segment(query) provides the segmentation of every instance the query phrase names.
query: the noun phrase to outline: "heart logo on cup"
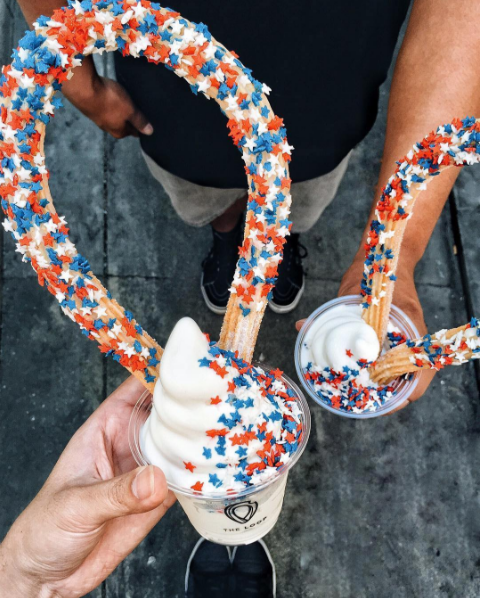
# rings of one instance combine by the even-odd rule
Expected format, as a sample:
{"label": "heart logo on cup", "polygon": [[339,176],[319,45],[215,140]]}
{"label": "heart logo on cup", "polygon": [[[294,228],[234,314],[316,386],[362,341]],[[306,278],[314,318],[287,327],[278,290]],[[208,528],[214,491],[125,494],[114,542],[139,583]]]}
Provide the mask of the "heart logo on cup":
{"label": "heart logo on cup", "polygon": [[254,516],[258,509],[258,503],[254,501],[244,501],[242,502],[227,506],[224,511],[226,516],[233,521],[242,524],[248,523]]}

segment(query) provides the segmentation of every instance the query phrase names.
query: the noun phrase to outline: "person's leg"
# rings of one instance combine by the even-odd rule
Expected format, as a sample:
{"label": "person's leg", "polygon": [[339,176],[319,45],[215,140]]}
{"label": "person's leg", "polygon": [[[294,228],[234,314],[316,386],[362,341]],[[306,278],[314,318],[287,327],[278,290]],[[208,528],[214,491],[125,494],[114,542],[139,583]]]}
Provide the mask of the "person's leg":
{"label": "person's leg", "polygon": [[164,170],[144,153],[144,157],[151,174],[160,182],[171,201],[173,207],[181,219],[188,224],[198,227],[211,224],[213,237],[212,248],[202,263],[201,292],[206,304],[216,315],[225,313],[238,256],[238,247],[242,241],[243,221],[242,216],[246,203],[246,190],[238,189],[220,189],[196,185]]}
{"label": "person's leg", "polygon": [[216,217],[211,223],[212,228],[219,233],[229,233],[237,226],[246,209],[247,197],[246,192],[245,195],[239,198],[222,214]]}
{"label": "person's leg", "polygon": [[[246,191],[242,189],[222,189],[204,186],[193,183],[177,176],[165,170],[146,154],[142,152],[143,156],[151,174],[162,186],[169,198],[175,211],[183,221],[192,226],[199,227],[218,221],[221,231],[223,226],[227,230],[230,222],[232,228],[236,225],[235,215],[240,213],[237,206],[237,202],[241,202],[242,198],[246,198]],[[230,214],[222,220],[225,213]]]}
{"label": "person's leg", "polygon": [[320,218],[326,208],[328,207],[335,197],[341,182],[347,170],[348,165],[352,152],[347,155],[333,171],[319,177],[306,181],[292,184],[292,199],[293,197],[290,219],[293,223],[292,232],[296,234],[301,234],[310,230]]}
{"label": "person's leg", "polygon": [[[229,297],[229,289],[233,278],[238,257],[238,247],[242,241],[243,222],[242,215],[246,205],[246,190],[238,189],[222,189],[200,186],[180,178],[164,170],[145,154],[145,159],[151,173],[163,186],[180,218],[189,224],[199,227],[211,223],[213,238],[211,250],[202,264],[201,291],[207,305],[214,313],[221,314],[225,313]],[[328,174],[304,182],[292,184],[292,212],[290,218],[293,223],[292,232],[284,247],[284,256],[278,270],[278,279],[269,302],[270,308],[277,313],[288,313],[296,307],[302,295],[304,287],[304,278],[302,259],[307,255],[299,240],[299,234],[308,231],[317,221],[325,209],[331,202],[346,171],[351,151],[338,166]]]}
{"label": "person's leg", "polygon": [[305,283],[302,260],[306,255],[306,250],[299,241],[300,234],[308,231],[314,226],[326,208],[333,200],[346,171],[351,151],[334,170],[327,174],[304,182],[292,184],[292,207],[290,219],[293,223],[292,234],[288,237],[284,249],[283,260],[278,267],[278,279],[272,293],[272,298],[269,302],[270,308],[277,313],[289,313],[297,306],[303,293]]}

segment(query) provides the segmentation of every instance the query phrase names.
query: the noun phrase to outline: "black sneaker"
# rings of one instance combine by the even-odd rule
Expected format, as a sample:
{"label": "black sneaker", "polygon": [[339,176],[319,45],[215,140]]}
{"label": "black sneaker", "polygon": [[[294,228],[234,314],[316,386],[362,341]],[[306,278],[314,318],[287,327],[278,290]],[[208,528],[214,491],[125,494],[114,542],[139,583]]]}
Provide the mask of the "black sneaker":
{"label": "black sneaker", "polygon": [[242,216],[235,228],[231,231],[227,233],[219,233],[212,228],[213,236],[213,244],[208,255],[204,260],[202,264],[201,291],[207,307],[215,314],[225,314],[230,294],[229,290],[232,283],[238,258],[238,247],[242,244],[243,221]]}
{"label": "black sneaker", "polygon": [[235,581],[235,598],[275,598],[276,594],[276,576],[275,567],[269,551],[262,539],[250,545],[234,547],[232,555],[233,565],[233,573]]}
{"label": "black sneaker", "polygon": [[197,543],[192,552],[187,565],[185,580],[185,598],[226,598],[232,596],[234,580],[232,575],[231,552],[228,547],[212,543],[202,538]]}
{"label": "black sneaker", "polygon": [[299,241],[299,234],[292,234],[287,238],[287,242],[284,246],[283,260],[280,264],[278,270],[278,278],[275,286],[273,290],[273,297],[269,302],[270,308],[276,313],[283,314],[291,312],[298,304],[303,293],[305,284],[302,263],[302,259],[307,257],[307,250]]}

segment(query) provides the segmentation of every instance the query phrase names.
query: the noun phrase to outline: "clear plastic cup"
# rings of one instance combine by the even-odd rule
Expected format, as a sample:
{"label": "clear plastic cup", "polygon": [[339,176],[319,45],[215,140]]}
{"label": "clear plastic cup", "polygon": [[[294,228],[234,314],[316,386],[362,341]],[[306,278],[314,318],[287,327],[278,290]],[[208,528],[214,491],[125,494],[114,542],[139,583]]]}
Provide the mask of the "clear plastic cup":
{"label": "clear plastic cup", "polygon": [[[190,521],[200,535],[210,541],[220,544],[233,546],[252,543],[263,537],[274,527],[281,512],[288,474],[303,453],[310,433],[311,423],[309,407],[304,395],[295,383],[283,374],[282,381],[295,393],[300,408],[303,433],[296,451],[292,456],[289,462],[279,469],[277,474],[260,485],[227,494],[195,492],[189,488],[180,487],[167,481],[169,489],[173,491]],[[151,394],[146,391],[139,399],[132,413],[128,431],[130,448],[137,464],[141,466],[151,464],[143,449],[143,436],[144,426],[151,412],[153,403]],[[260,365],[266,371],[270,370],[266,365]]]}
{"label": "clear plastic cup", "polygon": [[[321,398],[314,390],[309,381],[305,379],[304,372],[307,364],[302,362],[302,348],[304,344],[306,335],[316,320],[328,310],[341,305],[349,306],[354,305],[359,305],[363,300],[360,295],[351,295],[333,299],[316,309],[306,320],[297,337],[294,356],[296,370],[303,387],[309,396],[324,408],[338,415],[349,418],[364,419],[378,417],[386,414],[398,407],[410,397],[418,384],[419,373],[411,374],[394,381],[391,385],[395,390],[394,396],[375,411],[365,411],[361,413],[354,413],[334,408]],[[390,314],[390,322],[397,328],[409,339],[418,338],[420,335],[414,324],[404,312],[392,304]]]}

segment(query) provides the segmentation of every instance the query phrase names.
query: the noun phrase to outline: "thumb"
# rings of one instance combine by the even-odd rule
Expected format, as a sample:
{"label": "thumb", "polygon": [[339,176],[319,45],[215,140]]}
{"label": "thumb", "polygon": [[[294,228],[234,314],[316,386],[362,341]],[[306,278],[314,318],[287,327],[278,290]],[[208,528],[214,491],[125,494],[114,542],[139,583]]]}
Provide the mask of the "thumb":
{"label": "thumb", "polygon": [[167,484],[163,472],[155,466],[148,465],[109,480],[82,487],[69,489],[73,492],[67,499],[70,504],[68,510],[71,516],[84,526],[89,527],[97,527],[115,518],[133,514],[145,513],[154,509],[164,502],[168,494]]}
{"label": "thumb", "polygon": [[303,326],[304,322],[305,324],[306,319],[303,319],[296,322],[295,327],[297,331],[300,331]]}
{"label": "thumb", "polygon": [[130,123],[136,130],[145,135],[152,135],[154,131],[153,126],[149,122],[145,115],[139,110],[136,107],[135,110],[132,114],[128,119]]}

